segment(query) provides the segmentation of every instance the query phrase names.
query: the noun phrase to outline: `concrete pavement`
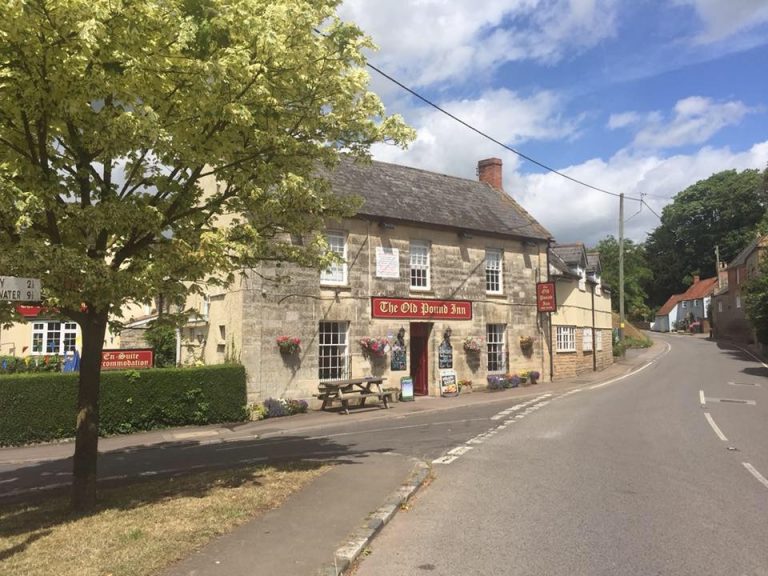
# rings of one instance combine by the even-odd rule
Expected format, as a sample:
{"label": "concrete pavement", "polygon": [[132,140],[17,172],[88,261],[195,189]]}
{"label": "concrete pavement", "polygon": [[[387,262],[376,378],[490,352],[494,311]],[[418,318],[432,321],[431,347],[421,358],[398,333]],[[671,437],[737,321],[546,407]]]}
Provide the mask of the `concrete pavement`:
{"label": "concrete pavement", "polygon": [[[242,576],[258,574],[281,576],[341,574],[364,550],[367,544],[428,477],[429,464],[394,454],[366,454],[340,459],[335,467],[281,507],[210,543],[201,550],[171,568],[164,576]],[[571,388],[620,378],[643,367],[667,349],[663,342],[646,350],[630,350],[624,358],[602,372],[584,374],[577,378],[496,392],[475,392],[452,398],[419,397],[413,402],[399,402],[390,411],[373,407],[352,411],[348,416],[333,412],[312,412],[306,415],[224,426],[189,427],[101,439],[100,451],[105,452],[179,442],[216,443],[248,438],[258,439],[318,430],[344,419],[349,422],[404,416],[410,413],[453,409],[474,404],[504,402],[548,392],[561,393]],[[58,443],[0,450],[0,463],[37,462],[70,457],[74,448],[72,443]]]}

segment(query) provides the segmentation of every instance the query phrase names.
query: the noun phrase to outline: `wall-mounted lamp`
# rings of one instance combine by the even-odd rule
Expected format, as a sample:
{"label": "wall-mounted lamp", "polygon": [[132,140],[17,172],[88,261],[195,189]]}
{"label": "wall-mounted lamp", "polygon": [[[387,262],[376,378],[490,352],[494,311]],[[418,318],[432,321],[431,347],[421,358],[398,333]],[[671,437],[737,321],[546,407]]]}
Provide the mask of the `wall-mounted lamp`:
{"label": "wall-mounted lamp", "polygon": [[385,230],[393,230],[395,229],[395,225],[389,222],[381,221],[379,223],[379,227]]}
{"label": "wall-mounted lamp", "polygon": [[450,340],[452,333],[452,329],[449,327],[447,327],[444,332],[443,336],[445,340]]}
{"label": "wall-mounted lamp", "polygon": [[472,239],[473,237],[473,235],[471,233],[463,231],[460,231],[458,235],[460,239]]}

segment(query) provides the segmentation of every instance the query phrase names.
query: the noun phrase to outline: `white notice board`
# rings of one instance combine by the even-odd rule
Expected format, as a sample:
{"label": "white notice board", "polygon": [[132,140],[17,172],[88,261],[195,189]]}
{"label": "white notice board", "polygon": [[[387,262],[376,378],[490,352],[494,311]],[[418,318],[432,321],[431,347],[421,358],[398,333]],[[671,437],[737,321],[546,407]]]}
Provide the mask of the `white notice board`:
{"label": "white notice board", "polygon": [[376,277],[385,278],[399,279],[399,249],[394,248],[376,247]]}

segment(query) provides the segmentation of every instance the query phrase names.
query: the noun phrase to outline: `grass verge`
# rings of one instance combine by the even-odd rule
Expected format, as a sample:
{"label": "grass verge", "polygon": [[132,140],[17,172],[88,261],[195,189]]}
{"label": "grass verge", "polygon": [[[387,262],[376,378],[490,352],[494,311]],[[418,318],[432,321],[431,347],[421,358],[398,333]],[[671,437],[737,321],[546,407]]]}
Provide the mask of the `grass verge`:
{"label": "grass verge", "polygon": [[153,481],[100,491],[97,511],[84,517],[69,513],[67,498],[55,498],[31,504],[17,504],[0,508],[0,572],[5,576],[40,576],[54,574],[61,576],[143,576],[154,575],[212,539],[283,503],[289,496],[328,470],[330,466],[301,463],[282,466],[265,466],[213,471],[187,476]]}

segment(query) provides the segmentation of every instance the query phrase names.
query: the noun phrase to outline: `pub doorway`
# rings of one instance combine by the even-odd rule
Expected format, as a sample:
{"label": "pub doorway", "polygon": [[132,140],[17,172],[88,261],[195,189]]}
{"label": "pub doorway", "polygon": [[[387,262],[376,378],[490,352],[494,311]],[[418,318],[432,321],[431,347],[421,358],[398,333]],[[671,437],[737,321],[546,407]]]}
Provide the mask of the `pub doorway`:
{"label": "pub doorway", "polygon": [[432,328],[432,323],[410,323],[410,346],[411,366],[410,373],[413,380],[414,392],[415,395],[429,395],[429,340]]}

